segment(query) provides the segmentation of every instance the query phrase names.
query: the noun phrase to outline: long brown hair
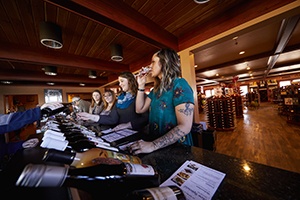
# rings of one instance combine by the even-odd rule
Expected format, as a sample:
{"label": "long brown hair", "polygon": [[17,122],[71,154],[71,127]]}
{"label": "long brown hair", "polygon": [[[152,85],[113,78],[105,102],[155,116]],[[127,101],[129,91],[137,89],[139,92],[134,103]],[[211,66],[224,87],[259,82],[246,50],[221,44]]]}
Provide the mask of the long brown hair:
{"label": "long brown hair", "polygon": [[106,89],[103,94],[102,98],[104,105],[104,110],[106,110],[108,106],[108,104],[105,99],[105,97],[104,99],[105,93],[110,93],[110,95],[112,95],[113,104],[112,107],[114,106],[117,98],[116,99],[116,95],[115,92],[109,89]]}
{"label": "long brown hair", "polygon": [[128,81],[128,85],[131,91],[132,95],[136,95],[137,94],[138,84],[136,79],[134,75],[130,72],[122,72],[119,76],[119,77],[126,78]]}
{"label": "long brown hair", "polygon": [[162,80],[157,77],[154,78],[154,92],[157,93],[158,91],[158,95],[161,95],[163,91],[165,91],[170,87],[171,87],[173,80],[181,76],[181,68],[180,59],[176,51],[171,49],[161,49],[161,50],[155,53],[154,55],[156,55],[159,59],[161,66],[162,76]]}
{"label": "long brown hair", "polygon": [[[91,107],[94,107],[96,103],[97,106],[100,106],[103,101],[102,98],[103,94],[102,96],[102,93],[98,90],[97,89],[93,91],[92,94],[91,103]],[[100,99],[98,105],[96,102],[93,97],[93,93],[95,92],[100,94]]]}

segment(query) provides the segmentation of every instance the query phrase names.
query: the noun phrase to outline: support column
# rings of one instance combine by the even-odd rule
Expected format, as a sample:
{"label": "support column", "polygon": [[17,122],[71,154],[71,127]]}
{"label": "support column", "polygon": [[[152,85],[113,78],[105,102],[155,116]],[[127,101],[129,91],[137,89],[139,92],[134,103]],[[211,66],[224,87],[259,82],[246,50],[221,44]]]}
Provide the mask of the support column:
{"label": "support column", "polygon": [[194,100],[195,104],[194,111],[194,122],[196,123],[200,123],[199,116],[198,101],[197,94],[196,79],[194,63],[194,54],[188,51],[189,50],[183,50],[185,51],[178,52],[180,59],[181,65],[182,77],[185,78],[191,87],[193,91],[194,95]]}

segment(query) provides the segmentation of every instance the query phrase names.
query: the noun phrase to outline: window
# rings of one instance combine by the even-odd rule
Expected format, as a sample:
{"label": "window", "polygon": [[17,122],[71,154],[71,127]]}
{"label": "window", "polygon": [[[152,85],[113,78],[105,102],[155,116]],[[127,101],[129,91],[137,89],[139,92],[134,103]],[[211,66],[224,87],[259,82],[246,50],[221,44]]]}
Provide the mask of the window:
{"label": "window", "polygon": [[213,89],[211,90],[205,90],[205,96],[206,98],[210,97],[214,95],[214,90]]}
{"label": "window", "polygon": [[56,102],[62,102],[62,90],[58,89],[46,89],[44,90],[45,98],[45,103]]}
{"label": "window", "polygon": [[242,86],[240,86],[241,96],[245,96],[248,92],[248,86],[246,85]]}
{"label": "window", "polygon": [[280,81],[279,83],[279,87],[288,86],[286,85],[291,85],[291,81]]}

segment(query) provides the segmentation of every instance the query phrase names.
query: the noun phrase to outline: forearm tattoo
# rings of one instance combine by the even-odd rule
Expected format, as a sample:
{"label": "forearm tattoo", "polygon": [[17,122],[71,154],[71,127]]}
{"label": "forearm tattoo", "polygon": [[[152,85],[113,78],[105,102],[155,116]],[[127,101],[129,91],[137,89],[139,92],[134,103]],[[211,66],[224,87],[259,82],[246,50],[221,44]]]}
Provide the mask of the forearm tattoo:
{"label": "forearm tattoo", "polygon": [[190,107],[191,103],[186,103],[185,105],[185,109],[180,109],[178,110],[179,112],[184,114],[184,115],[188,116],[193,114],[193,110],[195,109],[191,108]]}
{"label": "forearm tattoo", "polygon": [[185,133],[178,128],[179,127],[174,127],[173,129],[166,134],[159,138],[154,141],[153,142],[154,145],[156,149],[162,148],[174,143],[179,139],[184,136],[185,136]]}

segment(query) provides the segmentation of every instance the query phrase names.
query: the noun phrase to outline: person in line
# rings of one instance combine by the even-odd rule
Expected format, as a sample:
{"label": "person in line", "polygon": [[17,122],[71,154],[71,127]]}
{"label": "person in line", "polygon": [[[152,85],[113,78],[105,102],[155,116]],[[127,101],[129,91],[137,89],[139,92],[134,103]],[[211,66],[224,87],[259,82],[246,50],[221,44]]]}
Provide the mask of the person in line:
{"label": "person in line", "polygon": [[84,100],[79,97],[75,96],[77,97],[73,97],[72,100],[73,107],[76,113],[77,112],[89,112],[90,107],[91,103],[88,101]]}
{"label": "person in line", "polygon": [[60,106],[60,103],[46,103],[41,106],[42,107],[38,106],[21,112],[15,112],[7,114],[0,114],[0,134],[3,134],[9,132],[18,130],[29,124],[31,124],[37,121],[41,120],[42,117],[41,110],[54,105],[59,104]]}
{"label": "person in line", "polygon": [[19,112],[15,112],[7,114],[0,114],[0,134],[8,133],[9,132],[18,130],[22,128],[28,124],[30,124],[41,119],[41,112],[40,107],[35,107],[37,108],[34,108]]}
{"label": "person in line", "polygon": [[[100,114],[100,118],[102,115],[106,115],[106,116],[110,115],[111,111],[116,108],[115,107],[117,98],[115,92],[109,89],[105,90],[103,97],[102,95],[104,106],[104,107],[101,113]],[[100,131],[109,129],[115,127],[111,125],[106,125],[102,124],[101,126],[99,123]]]}
{"label": "person in line", "polygon": [[91,120],[96,122],[101,125],[105,125],[114,126],[113,131],[121,130],[126,128],[138,131],[143,131],[148,122],[149,113],[145,112],[141,114],[136,113],[135,109],[135,105],[138,85],[134,75],[130,72],[123,72],[118,76],[119,85],[122,90],[120,94],[117,99],[116,106],[113,107],[109,115],[96,115],[90,114],[85,112],[77,113],[77,117],[83,120]]}
{"label": "person in line", "polygon": [[116,104],[116,100],[117,100],[115,92],[111,90],[105,90],[103,97],[104,108],[103,109],[101,113],[99,114],[102,115],[108,115],[112,112],[111,111],[115,105]]}
{"label": "person in line", "polygon": [[152,77],[154,78],[154,87],[145,99],[144,92],[147,74],[143,75],[137,77],[138,85],[138,91],[136,101],[136,113],[142,113],[150,111],[149,118],[149,137],[147,141],[143,140],[140,140],[134,143],[129,147],[132,154],[149,153],[172,144],[179,142],[189,145],[193,145],[191,133],[192,123],[193,125],[194,103],[193,91],[185,79],[180,77],[181,71],[180,59],[177,53],[171,49],[162,49],[153,55],[152,60],[150,65]]}
{"label": "person in line", "polygon": [[102,112],[104,105],[102,98],[102,95],[100,91],[98,90],[94,90],[92,93],[92,99],[91,97],[92,101],[91,104],[89,108],[89,113],[94,114],[100,114]]}

